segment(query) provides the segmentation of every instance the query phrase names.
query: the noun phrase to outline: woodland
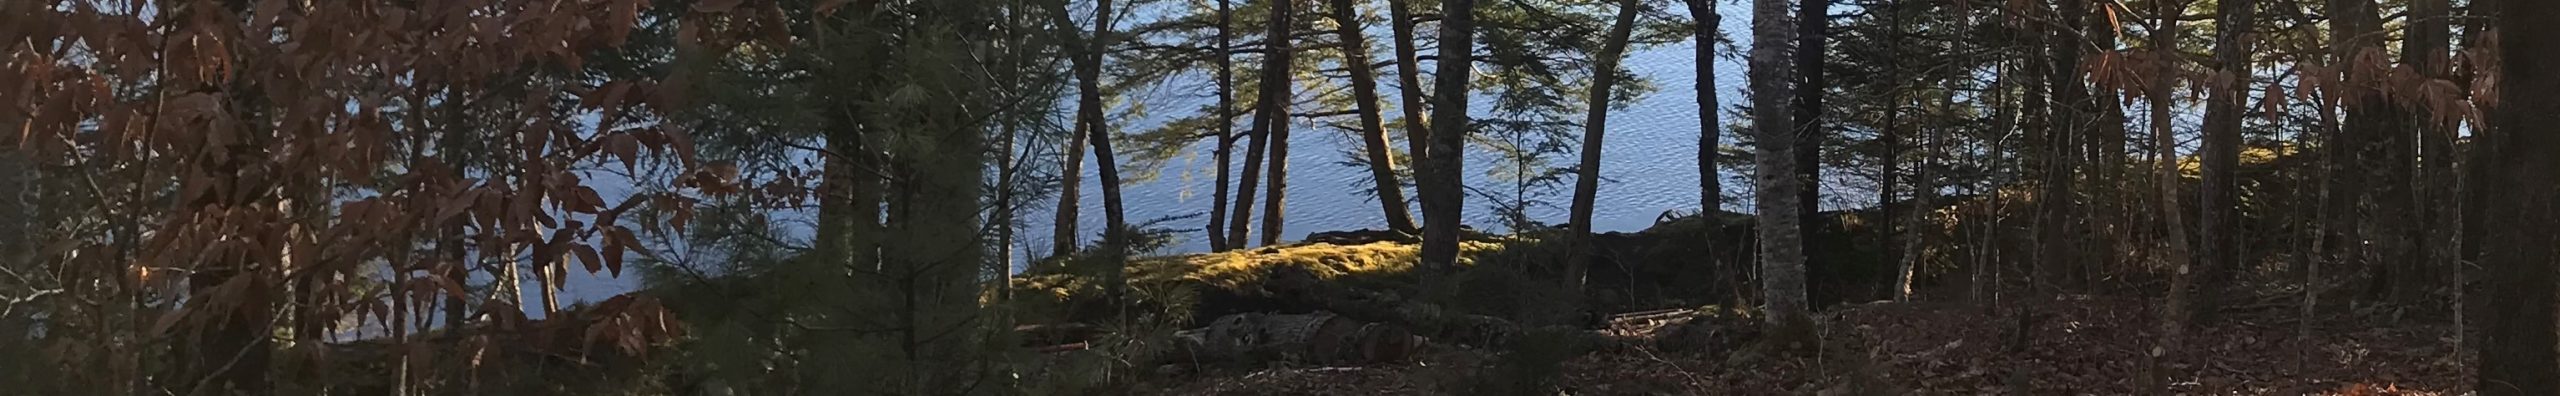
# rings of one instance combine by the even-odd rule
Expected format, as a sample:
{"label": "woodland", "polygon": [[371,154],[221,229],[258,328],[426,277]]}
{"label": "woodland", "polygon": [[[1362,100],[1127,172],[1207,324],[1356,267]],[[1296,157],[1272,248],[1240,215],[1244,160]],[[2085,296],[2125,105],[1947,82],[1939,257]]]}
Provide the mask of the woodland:
{"label": "woodland", "polygon": [[[0,395],[1214,395],[2103,394],[2560,395],[2560,0],[0,0]],[[1695,152],[1644,161],[1696,167],[1695,195],[1642,230],[1596,232],[1595,216],[1611,213],[1608,142],[1629,135]],[[1342,136],[1345,163],[1360,170],[1357,190],[1292,190],[1291,143]],[[1364,229],[1289,230],[1292,193],[1358,195],[1383,220]],[[1179,210],[1134,209],[1122,187],[1202,166],[1214,186]],[[1624,110],[1666,90],[1694,90],[1693,130],[1630,135]],[[1630,53],[1694,47],[1691,87],[1628,67]],[[1149,90],[1190,91],[1198,105],[1148,107]],[[1747,65],[1742,81],[1718,81],[1720,59]]]}

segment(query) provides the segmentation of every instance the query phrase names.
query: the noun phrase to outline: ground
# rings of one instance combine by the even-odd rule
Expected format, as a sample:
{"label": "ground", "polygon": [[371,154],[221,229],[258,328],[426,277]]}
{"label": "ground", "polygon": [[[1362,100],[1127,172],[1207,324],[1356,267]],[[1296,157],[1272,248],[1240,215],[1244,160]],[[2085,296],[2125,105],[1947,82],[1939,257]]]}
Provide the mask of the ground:
{"label": "ground", "polygon": [[[2158,327],[2148,301],[2106,297],[2067,296],[2046,301],[2013,302],[1994,313],[1969,303],[1869,303],[1837,307],[1822,314],[1822,352],[1766,357],[1748,350],[1676,352],[1656,347],[1612,348],[1563,361],[1555,390],[1538,394],[1591,395],[1651,395],[1805,394],[1810,395],[1976,394],[2095,395],[2140,394],[2146,351],[2152,349]],[[2195,395],[2319,394],[2328,395],[2451,395],[2467,393],[2471,366],[2450,325],[2384,317],[2377,309],[2344,309],[2316,320],[2310,340],[2297,340],[2299,317],[2289,304],[2260,304],[2228,310],[2221,322],[2192,332],[2186,351],[2166,357],[2169,393]],[[1484,381],[1498,364],[1494,353],[1441,344],[1408,362],[1361,366],[1281,366],[1174,369],[1141,385],[1140,394],[1183,395],[1443,395],[1470,381]],[[2012,353],[2021,304],[2033,319],[2025,349]]]}

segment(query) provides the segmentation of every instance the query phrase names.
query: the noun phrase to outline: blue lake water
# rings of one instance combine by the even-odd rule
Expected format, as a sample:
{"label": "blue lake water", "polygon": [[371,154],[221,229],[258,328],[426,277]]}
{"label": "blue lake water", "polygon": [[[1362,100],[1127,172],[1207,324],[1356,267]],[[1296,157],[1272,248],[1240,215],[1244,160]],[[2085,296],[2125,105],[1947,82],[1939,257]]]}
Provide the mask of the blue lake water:
{"label": "blue lake water", "polygon": [[[1693,41],[1632,49],[1624,64],[1656,88],[1628,107],[1611,112],[1593,227],[1596,231],[1633,231],[1649,227],[1664,211],[1696,211],[1699,181],[1696,157],[1700,125],[1694,86],[1697,79]],[[1283,241],[1300,240],[1309,232],[1385,228],[1382,211],[1370,192],[1374,185],[1366,168],[1350,164],[1362,144],[1348,131],[1302,122],[1293,126]],[[1183,231],[1173,253],[1207,251],[1204,229],[1214,183],[1214,161],[1207,141],[1168,162],[1156,178],[1127,184],[1123,191],[1128,218],[1133,222],[1172,216],[1194,216],[1165,225]],[[1014,251],[1023,255],[1044,254],[1051,242],[1054,197],[1026,206]],[[1187,111],[1215,94],[1207,86],[1174,84],[1131,94],[1126,100],[1141,102],[1160,113]],[[595,301],[637,288],[636,274],[618,277],[572,270],[563,301]],[[1713,69],[1719,97],[1728,112],[1717,117],[1725,125],[1737,123],[1729,109],[1744,101],[1745,69],[1733,47],[1727,47]],[[1081,197],[1080,231],[1084,242],[1091,242],[1104,228],[1099,183],[1088,162]],[[1509,166],[1484,149],[1471,149],[1464,175],[1471,187],[1491,191],[1510,191],[1510,183],[1485,173],[1496,166]],[[1726,35],[1740,48],[1749,47],[1747,4],[1720,1]],[[1552,204],[1528,211],[1533,221],[1563,223],[1571,187],[1570,177],[1556,189],[1538,198]],[[1470,195],[1465,205],[1467,225],[1497,231],[1501,224],[1484,197]],[[1390,68],[1380,73],[1382,95],[1390,120],[1399,114],[1395,107],[1399,87]],[[1747,174],[1723,168],[1727,197],[1740,196],[1748,192]],[[1158,116],[1123,121],[1115,129],[1129,133],[1153,127],[1171,117]],[[1480,117],[1489,116],[1490,100],[1481,97],[1469,106]],[[627,193],[628,186],[596,186],[609,197]],[[1553,165],[1570,165],[1577,155],[1568,151],[1551,160]],[[1745,210],[1748,202],[1728,198],[1725,210]],[[1373,43],[1383,55],[1388,43]],[[1729,135],[1722,140],[1730,145],[1737,140]],[[1406,147],[1398,133],[1396,147]],[[1252,228],[1259,232],[1259,213]],[[1018,267],[1024,257],[1013,257]]]}
{"label": "blue lake water", "polygon": [[[1597,231],[1631,231],[1646,228],[1665,210],[1696,211],[1700,175],[1696,160],[1700,124],[1694,87],[1696,80],[1694,43],[1684,42],[1632,51],[1626,65],[1656,87],[1650,94],[1610,115],[1593,228]],[[1357,136],[1341,129],[1301,122],[1292,128],[1283,242],[1301,239],[1309,232],[1385,228],[1384,214],[1371,191],[1375,185],[1365,166],[1353,164],[1362,146]],[[1214,185],[1215,165],[1210,142],[1204,142],[1168,163],[1157,178],[1123,186],[1129,221],[1136,222],[1171,216],[1194,216],[1165,226],[1185,231],[1175,249],[1182,252],[1207,251],[1205,229]],[[1487,149],[1470,149],[1464,174],[1472,188],[1509,194],[1512,182],[1487,174],[1487,170],[1511,167]],[[1095,239],[1104,228],[1099,183],[1088,175],[1081,190],[1079,228],[1085,242]],[[1042,254],[1050,244],[1053,199],[1029,210],[1020,247]],[[1715,77],[1720,99],[1727,109],[1743,100],[1744,68],[1738,59],[1717,59]],[[1552,204],[1530,209],[1531,220],[1552,224],[1564,222],[1572,185],[1570,178],[1545,196],[1532,196]],[[1141,93],[1139,100],[1183,105],[1153,105],[1157,109],[1187,108],[1210,89],[1185,85]],[[1468,196],[1466,223],[1480,229],[1499,229],[1501,223],[1483,196]],[[1395,81],[1389,69],[1380,86],[1390,121],[1397,118]],[[1722,172],[1729,197],[1747,189],[1746,175],[1728,169]],[[1576,153],[1566,152],[1549,159],[1552,166],[1567,166],[1576,161]],[[1481,97],[1469,107],[1480,117],[1489,116],[1490,100]],[[1161,120],[1142,120],[1120,127],[1123,131],[1146,129]],[[1407,147],[1398,132],[1395,148]],[[1718,117],[1727,124],[1735,119],[1729,114]],[[1236,163],[1242,164],[1242,150],[1238,149]],[[1253,228],[1259,236],[1259,213]],[[1407,199],[1418,197],[1407,187]],[[1736,140],[1729,136],[1722,140],[1729,145]]]}

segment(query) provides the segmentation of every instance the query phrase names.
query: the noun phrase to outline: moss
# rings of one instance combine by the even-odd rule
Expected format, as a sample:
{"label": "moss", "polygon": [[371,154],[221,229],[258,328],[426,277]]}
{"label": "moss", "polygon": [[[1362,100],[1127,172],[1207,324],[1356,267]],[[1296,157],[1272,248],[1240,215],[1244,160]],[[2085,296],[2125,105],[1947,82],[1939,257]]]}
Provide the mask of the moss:
{"label": "moss", "polygon": [[[1418,245],[1384,242],[1356,245],[1339,245],[1318,243],[1213,253],[1141,259],[1132,263],[1130,276],[1133,282],[1148,283],[1175,282],[1196,282],[1227,290],[1249,290],[1274,268],[1287,267],[1303,268],[1324,280],[1381,280],[1400,277],[1410,272],[1418,261]],[[1501,249],[1503,244],[1470,241],[1461,243],[1460,265],[1472,265],[1472,257]]]}
{"label": "moss", "polygon": [[[1412,283],[1412,271],[1418,261],[1418,245],[1390,242],[1349,245],[1312,243],[1213,253],[1131,258],[1127,268],[1131,289],[1172,291],[1187,289],[1219,299],[1262,295],[1260,284],[1274,268],[1301,268],[1323,280],[1386,288]],[[1014,297],[1013,305],[1027,322],[1065,322],[1098,317],[1117,311],[1108,307],[1102,282],[1093,276],[1065,273],[1019,275],[1009,281]],[[1504,249],[1506,241],[1468,241],[1461,244],[1460,266],[1471,266],[1479,258]],[[1159,312],[1176,306],[1135,307],[1138,312]],[[1139,305],[1176,305],[1168,301],[1131,301]],[[1221,312],[1243,308],[1229,307],[1211,310]]]}

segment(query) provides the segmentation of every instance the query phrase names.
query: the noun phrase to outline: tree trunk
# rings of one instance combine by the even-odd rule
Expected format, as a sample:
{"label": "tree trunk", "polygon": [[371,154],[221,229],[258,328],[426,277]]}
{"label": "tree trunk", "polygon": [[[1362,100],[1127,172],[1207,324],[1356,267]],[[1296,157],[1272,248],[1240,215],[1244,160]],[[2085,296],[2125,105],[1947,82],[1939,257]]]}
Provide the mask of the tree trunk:
{"label": "tree trunk", "polygon": [[[1421,81],[1413,18],[1409,2],[1405,0],[1389,0],[1387,6],[1390,12],[1390,23],[1396,60],[1395,65],[1401,87],[1399,107],[1404,119],[1409,155],[1419,172],[1420,162],[1427,157],[1430,132],[1424,113],[1424,92]],[[1420,188],[1417,180],[1417,196]]]}
{"label": "tree trunk", "polygon": [[[2362,153],[2357,160],[2368,171],[2363,175],[2379,185],[2362,195],[2371,211],[2363,218],[2370,223],[2360,228],[2375,249],[2368,258],[2373,274],[2367,296],[2380,300],[2403,304],[2415,303],[2416,294],[2404,287],[2421,276],[2415,273],[2418,260],[2415,231],[2417,209],[2412,183],[2416,143],[2412,120],[2388,98],[2392,76],[2380,73],[2390,68],[2386,64],[2370,71],[2363,70],[2362,53],[2385,51],[2384,27],[2378,4],[2371,0],[2351,0],[2353,8],[2341,8],[2337,18],[2353,19],[2353,48],[2358,57],[2342,57],[2349,72],[2347,88],[2352,93],[2345,102],[2348,107],[2348,131],[2361,135]],[[2389,62],[2377,54],[2372,61]]]}
{"label": "tree trunk", "polygon": [[[1107,123],[1100,85],[1100,71],[1105,65],[1105,58],[1111,35],[1113,10],[1111,0],[1097,0],[1094,16],[1095,26],[1085,43],[1087,52],[1077,63],[1079,94],[1078,116],[1087,139],[1091,142],[1103,197],[1106,220],[1105,239],[1109,248],[1117,250],[1126,247],[1126,225],[1115,152],[1112,147],[1112,132]],[[1113,252],[1120,255],[1127,252]]]}
{"label": "tree trunk", "polygon": [[[2458,247],[2459,270],[2454,272],[2454,299],[2457,303],[2455,330],[2465,330],[2471,327],[2466,318],[2479,318],[2485,306],[2469,282],[2476,270],[2481,246],[2487,237],[2485,216],[2488,196],[2496,188],[2488,180],[2488,153],[2498,147],[2496,122],[2490,122],[2498,116],[2495,108],[2475,105],[2475,110],[2486,117],[2470,124],[2472,137],[2467,147],[2456,147],[2461,153],[2459,182]],[[2487,36],[2496,16],[2497,0],[2472,0],[2467,8],[2470,20],[2465,26],[2463,49],[2470,50],[2495,50],[2488,47],[2495,45]],[[2456,82],[2466,93],[2473,92],[2483,68],[2495,65],[2466,65]],[[2465,351],[2477,347],[2477,338],[2463,336],[2467,332],[2457,331],[2459,343]],[[2475,104],[2480,98],[2471,98]]]}
{"label": "tree trunk", "polygon": [[[1791,94],[1786,85],[1791,79],[1786,57],[1791,36],[1785,0],[1756,0],[1754,4],[1754,44],[1750,65],[1755,127],[1759,137],[1755,145],[1756,175],[1756,205],[1760,238],[1760,270],[1768,323],[1775,331],[1769,334],[1794,334],[1809,330],[1811,323],[1807,303],[1801,207],[1807,203],[1799,192],[1806,180],[1793,168],[1799,163],[1795,151],[1802,135],[1813,131],[1799,128],[1792,118]],[[1806,13],[1818,17],[1821,13]]]}
{"label": "tree trunk", "polygon": [[[2158,188],[2156,217],[2163,232],[2160,255],[2161,265],[2173,269],[2164,315],[2164,334],[2175,339],[2186,329],[2189,295],[2193,280],[2192,249],[2188,235],[2180,187],[2183,179],[2179,167],[2180,160],[2172,110],[2177,106],[2173,97],[2177,82],[2168,76],[2175,76],[2184,64],[2176,47],[2180,20],[2176,16],[2182,7],[2167,6],[2168,1],[2162,1],[2163,6],[2155,12],[2160,16],[2150,36],[2150,49],[2158,78],[2151,79],[2146,95],[2149,105],[2149,122],[2153,132],[2155,182]],[[2178,342],[2170,341],[2167,349],[2178,350]]]}
{"label": "tree trunk", "polygon": [[[1936,178],[1936,159],[1941,153],[1941,131],[1935,127],[1922,130],[1917,146],[1919,163],[1913,165],[1910,181],[1913,198],[1908,217],[1904,222],[1900,259],[1892,292],[1897,301],[1911,302],[1913,294],[1912,288],[1917,269],[1927,261],[1923,250],[1930,244],[1929,239],[1938,234],[1932,220],[1940,187]],[[1935,107],[1943,112],[1953,108],[1955,89],[1946,89]]]}
{"label": "tree trunk", "polygon": [[[1906,84],[1897,80],[1904,77],[1897,57],[1889,56],[1884,61],[1886,78],[1895,79],[1887,89],[1879,140],[1883,150],[1877,157],[1881,165],[1877,196],[1879,216],[1886,226],[1877,227],[1878,247],[1884,253],[1879,268],[1894,268],[1893,276],[1886,280],[1885,295],[1896,301],[1907,301],[1912,267],[1906,266],[1902,256],[1907,251],[1896,242],[1898,231],[1893,222],[1908,220],[1901,226],[1911,230],[1917,230],[1919,217],[1904,219],[1896,217],[1895,201],[1901,181],[1896,178],[1902,173],[1900,161],[1905,149],[1903,140],[1907,138],[1900,116],[1906,101],[1904,97]],[[1885,4],[1890,26],[1886,43],[1887,48],[1900,48],[1904,29],[1902,14],[1904,5],[1897,2]]]}
{"label": "tree trunk", "polygon": [[[1088,144],[1089,124],[1082,122],[1082,112],[1080,108],[1078,118],[1071,129],[1067,144],[1063,146],[1059,173],[1058,202],[1054,209],[1052,256],[1064,256],[1076,251],[1080,236],[1077,230],[1080,208],[1080,198],[1085,150]],[[1080,96],[1079,107],[1084,106]]]}
{"label": "tree trunk", "polygon": [[[1699,123],[1697,151],[1697,169],[1699,177],[1699,218],[1712,226],[1702,228],[1702,257],[1711,265],[1718,281],[1735,282],[1736,295],[1747,288],[1741,287],[1737,270],[1717,258],[1724,257],[1717,239],[1721,216],[1723,180],[1717,166],[1723,132],[1719,117],[1721,107],[1715,70],[1717,59],[1716,53],[1721,21],[1716,2],[1712,0],[1684,0],[1696,23],[1692,34],[1695,43],[1693,65],[1696,77],[1694,85]],[[1738,299],[1726,303],[1741,303]]]}
{"label": "tree trunk", "polygon": [[1793,88],[1794,126],[1793,170],[1798,175],[1800,187],[1796,192],[1800,204],[1795,207],[1798,211],[1801,238],[1809,238],[1822,224],[1818,215],[1821,205],[1822,168],[1821,155],[1828,132],[1823,124],[1824,98],[1827,88],[1825,77],[1829,9],[1833,0],[1800,0],[1796,23],[1795,47],[1791,50],[1795,63],[1791,78],[1796,78]]}
{"label": "tree trunk", "polygon": [[1226,222],[1233,176],[1231,172],[1233,150],[1237,136],[1233,133],[1232,128],[1235,117],[1232,34],[1233,24],[1232,0],[1219,0],[1217,7],[1218,19],[1216,31],[1216,46],[1214,55],[1217,71],[1218,119],[1214,154],[1216,165],[1212,207],[1207,228],[1207,235],[1213,252],[1228,250],[1233,247],[1228,236]]}
{"label": "tree trunk", "polygon": [[2227,87],[2210,91],[2203,128],[2202,156],[2203,180],[2200,188],[2201,230],[2203,271],[2191,314],[2199,324],[2211,324],[2219,307],[2221,289],[2240,263],[2238,194],[2237,165],[2242,143],[2240,134],[2242,103],[2248,92],[2250,43],[2243,39],[2254,22],[2255,0],[2225,0],[2219,4],[2220,19],[2216,37],[2214,86]]}
{"label": "tree trunk", "polygon": [[[2048,98],[2051,62],[2050,41],[2042,38],[2045,27],[2029,20],[2045,8],[2040,6],[2027,10],[2017,10],[2009,31],[2011,38],[2021,49],[2023,58],[2015,70],[2022,78],[2015,83],[2022,93],[2020,102],[2015,104],[2020,121],[2018,125],[2022,138],[2011,159],[2015,161],[2019,180],[2029,180],[2032,171],[2048,166],[2039,156],[2045,146],[2035,142],[2053,127]],[[2029,216],[2029,238],[2035,242],[2025,253],[2033,256],[2029,259],[2012,265],[2020,266],[2031,289],[2048,289],[2062,278],[2052,264],[2040,260],[2045,239],[2039,232],[2047,224],[2038,212]],[[2029,212],[2040,210],[2046,198],[2040,195],[2035,200],[2026,203],[2037,207],[2024,209]]]}
{"label": "tree trunk", "polygon": [[[2037,221],[2040,244],[2038,260],[2046,268],[2053,286],[2075,289],[2083,286],[2085,267],[2075,252],[2082,248],[2077,237],[2081,213],[2077,209],[2075,189],[2078,157],[2081,153],[2078,138],[2084,125],[2082,120],[2090,107],[2080,66],[2081,50],[2085,45],[2082,36],[2071,28],[2051,28],[2049,83],[2052,91],[2051,121],[2045,133],[2044,166],[2040,188]],[[2087,0],[2059,0],[2056,9],[2059,21],[2079,21],[2087,15]]]}
{"label": "tree trunk", "polygon": [[[827,198],[820,201],[813,248],[816,260],[799,260],[791,278],[801,282],[797,287],[809,301],[820,301],[802,307],[810,326],[842,326],[860,322],[862,318],[836,311],[867,298],[858,292],[857,280],[847,274],[846,268],[877,270],[881,187],[879,174],[873,172],[880,164],[864,142],[865,129],[851,114],[859,114],[866,109],[848,104],[828,117],[827,148],[831,155],[824,158],[824,178],[820,186]],[[812,379],[811,386],[850,386],[865,385],[850,376],[830,375],[833,368],[856,367],[864,361],[858,344],[849,337],[816,337],[810,341],[811,358],[802,362],[801,367],[812,369],[800,375]]]}
{"label": "tree trunk", "polygon": [[1409,213],[1409,202],[1405,199],[1395,167],[1393,150],[1383,118],[1374,70],[1371,66],[1370,51],[1354,0],[1332,0],[1332,17],[1336,22],[1343,52],[1343,66],[1349,70],[1369,168],[1375,187],[1376,197],[1382,207],[1389,230],[1410,233],[1418,231]]}
{"label": "tree trunk", "polygon": [[2560,41],[2547,39],[2560,36],[2560,3],[2545,1],[2503,1],[2498,18],[2498,51],[2503,61],[2498,69],[2498,92],[2507,93],[2496,99],[2500,146],[2490,156],[2491,181],[2508,188],[2489,198],[2489,229],[2496,230],[2483,245],[2482,265],[2495,275],[2490,278],[2490,314],[2483,316],[2485,336],[2480,345],[2481,366],[2478,389],[2482,395],[2560,395],[2560,344],[2554,334],[2555,283],[2560,283],[2560,238],[2560,187],[2560,163],[2547,154],[2560,151],[2560,132],[2551,129],[2560,124],[2560,102],[2548,93],[2560,91]]}
{"label": "tree trunk", "polygon": [[1420,266],[1427,271],[1444,273],[1455,269],[1464,199],[1462,148],[1469,123],[1467,105],[1473,60],[1475,0],[1442,0],[1443,8],[1433,103],[1431,146],[1417,170],[1425,219],[1424,236],[1419,255]]}
{"label": "tree trunk", "polygon": [[[2437,274],[2462,270],[2455,262],[2459,231],[2457,200],[2452,199],[2457,188],[2453,160],[2459,155],[2453,151],[2460,113],[2438,114],[2427,110],[2428,104],[2403,102],[2401,106],[2409,111],[2405,118],[2415,125],[2415,148],[2421,151],[2411,158],[2419,168],[2407,185],[2413,218],[2402,232],[2413,245],[2410,268],[2401,285],[2395,288],[2404,303],[2415,307],[2428,302],[2440,279]],[[2448,0],[2411,0],[2409,27],[2404,37],[2403,62],[2431,81],[2451,78],[2451,27]]]}
{"label": "tree trunk", "polygon": [[[1266,150],[1275,138],[1274,129],[1287,128],[1287,113],[1292,101],[1292,76],[1287,72],[1293,50],[1288,45],[1290,30],[1284,11],[1289,0],[1274,1],[1273,17],[1267,28],[1265,50],[1260,79],[1261,86],[1257,100],[1257,111],[1250,128],[1251,141],[1248,145],[1243,172],[1233,209],[1233,218],[1228,224],[1228,248],[1241,249],[1251,246],[1249,229]],[[1285,160],[1274,159],[1275,164]],[[1286,153],[1273,153],[1277,157]]]}
{"label": "tree trunk", "polygon": [[[1986,226],[1976,227],[1978,238],[1974,242],[1971,285],[1968,294],[1970,300],[1987,311],[1994,309],[2004,264],[1995,253],[1999,249],[1996,234],[2000,228],[1996,209],[2007,201],[1998,195],[2000,180],[1986,176],[1978,184],[1970,184],[1969,192],[1977,196],[1989,197],[1986,203],[1978,206],[1982,212],[1966,215],[1990,220]],[[2008,61],[1994,61],[1995,72],[1981,99],[1991,114],[1991,126],[1986,136],[2006,137],[2018,126],[2018,107],[2014,105],[2011,78],[2020,74]],[[1968,159],[1985,164],[1994,175],[2005,177],[2005,163],[2001,158],[2000,139],[1983,141],[1981,154]],[[2002,31],[2015,31],[2004,27]]]}
{"label": "tree trunk", "polygon": [[[2333,159],[2332,178],[2341,189],[2331,191],[2343,206],[2340,217],[2344,222],[2333,233],[2344,236],[2332,246],[2340,249],[2341,258],[2357,263],[2367,276],[2366,299],[2386,296],[2397,250],[2395,234],[2382,228],[2395,226],[2397,222],[2383,217],[2397,217],[2398,213],[2382,213],[2383,205],[2395,205],[2392,192],[2397,190],[2392,167],[2385,164],[2401,114],[2390,107],[2380,90],[2387,64],[2368,64],[2362,54],[2375,52],[2374,61],[2380,61],[2383,40],[2378,7],[2370,0],[2331,0],[2330,4],[2332,43],[2338,69],[2344,72],[2343,83],[2336,86],[2345,118],[2335,141],[2341,151]],[[2359,70],[2376,67],[2380,70]]]}
{"label": "tree trunk", "polygon": [[[2094,103],[2086,115],[2081,143],[2086,170],[2080,184],[2086,187],[2087,205],[2082,212],[2090,223],[2081,229],[2093,240],[2081,254],[2085,278],[2090,282],[2110,278],[2109,273],[2133,266],[2136,240],[2132,236],[2133,196],[2146,193],[2130,183],[2136,173],[2128,165],[2129,118],[2122,89],[2114,87],[2098,87],[2089,96]],[[2112,13],[2122,16],[2130,10],[2116,10],[2108,3],[2098,3],[2099,10],[2085,13],[2083,27],[2089,36],[2086,41],[2103,51],[2119,51],[2124,38],[2116,26],[2125,21],[2108,17]]]}
{"label": "tree trunk", "polygon": [[[1293,96],[1284,94],[1271,104],[1265,104],[1274,116],[1265,130],[1268,145],[1266,185],[1260,241],[1262,245],[1276,245],[1281,239],[1285,221],[1284,217],[1287,168],[1289,164],[1289,139],[1292,123],[1289,116],[1290,106]],[[1296,4],[1299,0],[1273,0],[1271,34],[1266,37],[1279,61],[1267,64],[1278,69],[1265,72],[1284,81],[1293,78],[1294,48],[1290,45]]]}
{"label": "tree trunk", "polygon": [[1596,195],[1602,176],[1600,170],[1612,93],[1619,76],[1619,67],[1642,4],[1635,0],[1624,0],[1595,62],[1592,87],[1588,94],[1587,113],[1575,188],[1569,213],[1569,226],[1579,248],[1570,258],[1565,281],[1570,290],[1581,291],[1593,252],[1589,250]]}

